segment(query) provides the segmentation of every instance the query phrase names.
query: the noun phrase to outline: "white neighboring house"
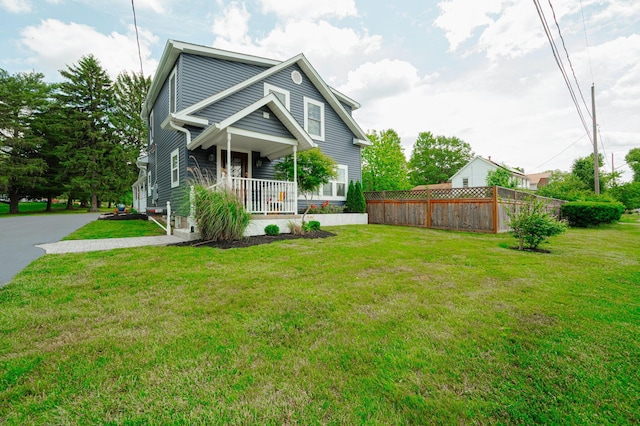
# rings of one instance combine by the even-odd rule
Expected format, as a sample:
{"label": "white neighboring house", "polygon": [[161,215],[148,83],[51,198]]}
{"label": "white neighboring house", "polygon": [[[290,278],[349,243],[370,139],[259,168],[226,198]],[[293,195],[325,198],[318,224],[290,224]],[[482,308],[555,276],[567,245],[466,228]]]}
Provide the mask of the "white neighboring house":
{"label": "white neighboring house", "polygon": [[522,172],[497,163],[477,155],[455,174],[450,179],[453,188],[480,187],[488,186],[486,184],[487,175],[491,171],[495,171],[501,168],[510,172],[512,177],[516,182],[516,188],[529,189],[529,180]]}
{"label": "white neighboring house", "polygon": [[139,176],[132,186],[133,196],[133,207],[137,212],[143,213],[146,211],[147,205],[148,189],[150,188],[148,185],[148,175],[147,171],[148,159],[148,155],[145,154],[137,159],[136,163],[139,169]]}

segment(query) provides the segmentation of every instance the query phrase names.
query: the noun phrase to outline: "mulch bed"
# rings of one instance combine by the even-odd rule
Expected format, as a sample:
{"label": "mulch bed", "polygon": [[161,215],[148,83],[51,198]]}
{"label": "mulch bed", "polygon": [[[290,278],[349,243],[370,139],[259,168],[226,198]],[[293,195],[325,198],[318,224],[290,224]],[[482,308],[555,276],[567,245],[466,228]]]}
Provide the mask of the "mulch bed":
{"label": "mulch bed", "polygon": [[148,216],[145,214],[121,213],[107,213],[100,216],[97,220],[148,220]]}
{"label": "mulch bed", "polygon": [[336,234],[327,231],[317,230],[298,235],[290,234],[280,234],[276,236],[269,236],[265,235],[248,237],[240,240],[228,241],[213,241],[197,240],[173,244],[170,246],[210,247],[222,249],[241,248],[264,244],[269,244],[276,241],[300,239],[305,239],[326,238],[335,236]]}

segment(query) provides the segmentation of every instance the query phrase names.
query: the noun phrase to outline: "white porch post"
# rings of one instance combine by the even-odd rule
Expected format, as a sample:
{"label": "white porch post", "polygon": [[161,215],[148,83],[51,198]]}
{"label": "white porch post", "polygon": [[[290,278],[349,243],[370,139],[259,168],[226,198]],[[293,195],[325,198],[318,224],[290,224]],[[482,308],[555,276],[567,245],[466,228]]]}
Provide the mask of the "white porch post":
{"label": "white porch post", "polygon": [[297,215],[298,204],[298,200],[297,179],[297,147],[295,144],[293,147],[294,175],[294,180],[293,178],[294,186],[294,210]]}
{"label": "white porch post", "polygon": [[231,135],[228,131],[227,134],[227,157],[226,166],[227,164],[226,171],[226,180],[227,180],[226,184],[227,188],[231,188],[231,176],[230,172],[231,164]]}

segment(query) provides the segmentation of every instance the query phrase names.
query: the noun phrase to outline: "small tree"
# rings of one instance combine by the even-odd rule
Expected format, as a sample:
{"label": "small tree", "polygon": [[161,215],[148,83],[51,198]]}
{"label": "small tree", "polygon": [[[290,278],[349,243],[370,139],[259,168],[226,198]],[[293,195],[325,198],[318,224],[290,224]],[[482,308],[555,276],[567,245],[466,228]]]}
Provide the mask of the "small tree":
{"label": "small tree", "polygon": [[[317,147],[297,154],[297,177],[298,191],[302,193],[306,201],[307,207],[302,216],[302,222],[304,223],[306,215],[309,211],[314,194],[318,192],[321,186],[329,182],[329,180],[337,176],[336,169],[337,165],[335,161],[323,153]],[[294,163],[293,156],[291,155],[286,157],[280,162],[275,165],[275,175],[277,179],[290,180],[294,178]]]}
{"label": "small tree", "polygon": [[509,218],[510,233],[519,241],[519,250],[524,250],[525,248],[536,249],[541,243],[546,241],[549,237],[560,234],[566,231],[567,227],[566,223],[558,220],[546,211],[546,204],[542,201],[532,199],[521,204],[514,206],[511,210],[507,209],[507,215]]}
{"label": "small tree", "polygon": [[499,186],[507,188],[516,188],[516,182],[509,171],[501,167],[500,167],[494,171],[488,171],[486,179],[486,186]]}
{"label": "small tree", "polygon": [[363,193],[363,189],[362,185],[360,181],[356,181],[355,186],[355,192],[356,206],[354,211],[360,213],[365,213],[366,211],[366,201]]}

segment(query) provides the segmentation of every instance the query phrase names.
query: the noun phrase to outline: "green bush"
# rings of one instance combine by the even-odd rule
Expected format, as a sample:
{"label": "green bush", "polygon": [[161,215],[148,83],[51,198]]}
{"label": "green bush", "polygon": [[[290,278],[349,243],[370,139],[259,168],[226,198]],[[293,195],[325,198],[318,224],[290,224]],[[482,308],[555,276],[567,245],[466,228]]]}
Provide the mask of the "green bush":
{"label": "green bush", "polygon": [[195,207],[195,219],[203,239],[214,241],[221,241],[237,240],[243,238],[244,233],[249,223],[251,216],[246,210],[242,202],[233,192],[225,190],[217,191],[209,190],[205,185],[194,185],[195,195],[194,203]]}
{"label": "green bush", "polygon": [[624,207],[621,203],[593,202],[569,202],[561,206],[561,215],[568,220],[570,226],[577,227],[588,227],[597,226],[603,223],[609,223],[620,220],[621,215],[624,211]]}
{"label": "green bush", "polygon": [[319,221],[311,220],[313,221],[305,222],[303,223],[302,228],[304,232],[307,232],[320,230],[321,225]]}
{"label": "green bush", "polygon": [[279,235],[280,231],[279,226],[275,224],[272,224],[265,226],[264,230],[266,235],[272,236],[276,236]]}
{"label": "green bush", "polygon": [[519,241],[519,250],[523,250],[526,248],[535,249],[542,243],[548,240],[549,237],[560,234],[566,231],[567,227],[566,223],[559,221],[553,216],[546,211],[546,203],[533,199],[513,207],[513,209],[506,211],[509,218],[510,233]]}
{"label": "green bush", "polygon": [[366,201],[364,196],[363,189],[362,185],[360,181],[356,181],[355,186],[356,197],[355,197],[357,202],[355,207],[354,212],[359,213],[366,213]]}

